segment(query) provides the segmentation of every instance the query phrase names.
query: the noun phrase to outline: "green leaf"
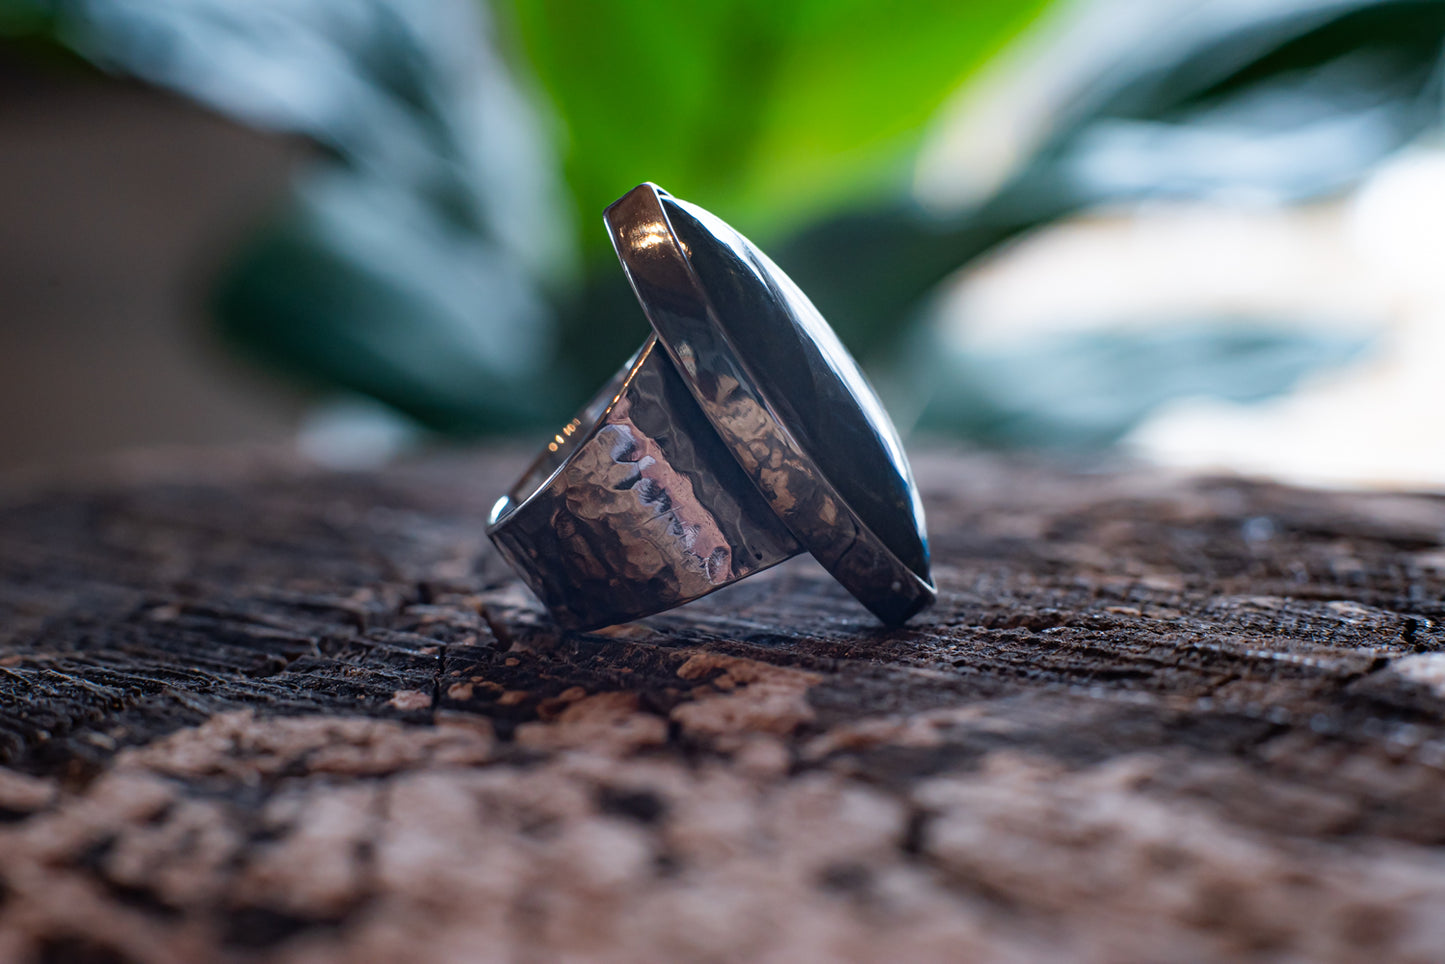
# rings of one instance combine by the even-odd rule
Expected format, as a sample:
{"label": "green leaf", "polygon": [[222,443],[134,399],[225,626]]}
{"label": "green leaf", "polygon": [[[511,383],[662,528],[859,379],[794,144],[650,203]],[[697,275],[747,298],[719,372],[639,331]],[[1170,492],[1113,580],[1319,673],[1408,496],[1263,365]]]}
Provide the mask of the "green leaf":
{"label": "green leaf", "polygon": [[[848,199],[878,195],[900,185],[924,123],[973,70],[1034,17],[1046,0],[924,0],[903,5],[872,0],[732,0],[716,3],[573,3],[562,0],[509,0],[523,45],[555,105],[567,140],[567,174],[584,223],[641,180],[653,180],[684,197],[696,198],[748,230],[770,231]],[[607,243],[601,234],[586,237],[600,251]]]}
{"label": "green leaf", "polygon": [[53,30],[47,10],[34,0],[0,0],[0,36],[16,36],[25,37],[43,35]]}
{"label": "green leaf", "polygon": [[552,310],[516,262],[483,237],[417,203],[416,197],[395,185],[346,168],[329,166],[306,176],[298,186],[292,204],[240,251],[219,283],[213,302],[223,333],[242,348],[313,383],[343,387],[383,400],[432,428],[465,435],[564,416],[548,380],[556,374]]}
{"label": "green leaf", "polygon": [[58,40],[105,69],[166,87],[254,127],[303,136],[322,149],[298,179],[293,199],[281,208],[222,279],[216,304],[226,334],[255,354],[319,383],[372,394],[440,429],[470,431],[514,425],[521,416],[560,413],[562,398],[545,380],[554,376],[556,323],[546,293],[567,275],[574,254],[562,188],[549,151],[529,105],[492,46],[488,18],[469,0],[170,0],[37,0]]}
{"label": "green leaf", "polygon": [[1276,0],[1250,5],[1206,5],[1150,38],[1122,68],[1107,70],[1083,90],[1035,156],[989,204],[993,215],[1049,219],[1079,207],[1149,198],[1172,197],[1285,202],[1310,198],[1348,187],[1388,155],[1441,120],[1440,66],[1445,40],[1445,5],[1433,0]]}
{"label": "green leaf", "polygon": [[918,316],[939,283],[970,261],[1023,231],[1093,206],[1164,197],[1295,201],[1346,188],[1399,148],[1438,124],[1441,116],[1441,52],[1445,47],[1445,5],[1435,0],[1273,0],[1267,3],[1203,4],[1129,44],[1122,61],[1108,61],[1072,84],[1077,93],[1032,156],[992,196],[961,212],[932,212],[902,199],[852,208],[819,221],[775,247],[774,257],[809,294],[850,345],[865,357],[887,351]]}

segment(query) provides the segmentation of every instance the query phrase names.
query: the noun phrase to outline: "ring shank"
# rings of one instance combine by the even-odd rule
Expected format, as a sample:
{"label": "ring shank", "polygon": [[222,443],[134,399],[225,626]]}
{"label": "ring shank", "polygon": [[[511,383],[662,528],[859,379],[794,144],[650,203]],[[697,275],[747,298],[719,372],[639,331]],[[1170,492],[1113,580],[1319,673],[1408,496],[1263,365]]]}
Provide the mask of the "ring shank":
{"label": "ring shank", "polygon": [[495,506],[487,533],[561,625],[573,629],[598,628],[667,610],[798,554],[802,549],[739,466],[653,336],[606,387],[558,434],[510,492]]}
{"label": "ring shank", "polygon": [[617,399],[632,370],[638,363],[648,344],[644,344],[609,381],[551,441],[507,494],[492,509],[489,526],[495,526],[517,507],[524,503],[564,466],[577,448],[588,439],[590,429],[598,427],[602,417]]}

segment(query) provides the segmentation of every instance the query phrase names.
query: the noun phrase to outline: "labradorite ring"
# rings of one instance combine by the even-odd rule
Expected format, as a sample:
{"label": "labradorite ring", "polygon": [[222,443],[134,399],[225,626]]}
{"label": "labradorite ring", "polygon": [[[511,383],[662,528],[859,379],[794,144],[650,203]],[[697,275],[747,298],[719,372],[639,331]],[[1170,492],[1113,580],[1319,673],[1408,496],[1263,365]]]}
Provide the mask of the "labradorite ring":
{"label": "labradorite ring", "polygon": [[934,600],[922,507],[900,439],[875,392],[816,308],[766,255],[715,216],[646,182],[610,206],[603,217],[622,265],[654,333],[592,401],[548,443],[543,453],[493,509],[487,533],[563,628],[589,630],[669,610],[806,550],[884,624],[897,626]]}

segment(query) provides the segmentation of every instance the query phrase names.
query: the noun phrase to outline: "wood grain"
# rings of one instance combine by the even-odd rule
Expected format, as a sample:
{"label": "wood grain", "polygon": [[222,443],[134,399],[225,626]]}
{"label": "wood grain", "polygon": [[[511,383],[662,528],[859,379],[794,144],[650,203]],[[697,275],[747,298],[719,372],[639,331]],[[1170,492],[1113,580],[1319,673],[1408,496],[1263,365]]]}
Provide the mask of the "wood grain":
{"label": "wood grain", "polygon": [[491,552],[481,529],[487,507],[525,460],[506,451],[435,457],[375,474],[329,474],[247,452],[140,458],[68,479],[11,480],[0,496],[0,961],[449,961],[1440,960],[1445,943],[1445,500],[1425,495],[1328,493],[1245,482],[938,452],[918,460],[942,600],[903,630],[886,633],[811,561],[794,561],[666,616],[590,635],[559,635]]}

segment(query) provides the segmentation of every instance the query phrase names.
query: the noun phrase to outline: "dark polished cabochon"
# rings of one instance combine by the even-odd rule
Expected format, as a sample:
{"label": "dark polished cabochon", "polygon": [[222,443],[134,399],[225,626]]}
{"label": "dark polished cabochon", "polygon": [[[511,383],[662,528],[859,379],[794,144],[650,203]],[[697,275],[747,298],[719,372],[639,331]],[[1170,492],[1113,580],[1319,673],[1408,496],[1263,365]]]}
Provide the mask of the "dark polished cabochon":
{"label": "dark polished cabochon", "polygon": [[810,301],[764,254],[720,219],[695,206],[663,194],[661,199],[666,215],[716,313],[717,323],[771,406],[808,456],[868,529],[905,565],[927,583],[930,577],[922,509],[900,439],[880,401],[855,362]]}

